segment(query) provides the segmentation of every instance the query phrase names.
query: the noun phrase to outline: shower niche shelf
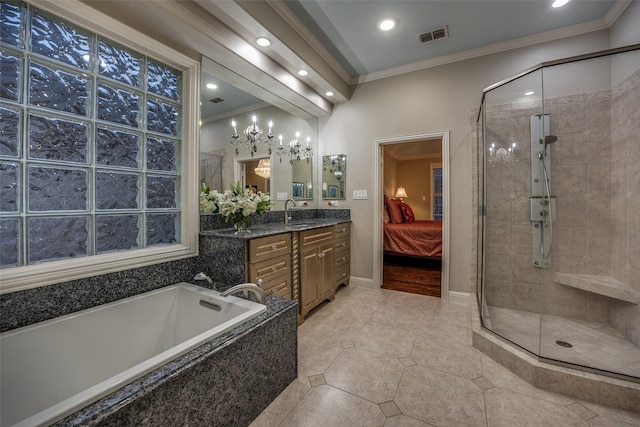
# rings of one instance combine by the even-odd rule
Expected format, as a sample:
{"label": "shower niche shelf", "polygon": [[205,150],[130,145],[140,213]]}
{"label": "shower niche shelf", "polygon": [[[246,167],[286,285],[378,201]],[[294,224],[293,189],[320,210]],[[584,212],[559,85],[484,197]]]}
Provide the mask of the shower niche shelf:
{"label": "shower niche shelf", "polygon": [[623,301],[635,304],[640,304],[640,292],[634,289],[630,286],[607,276],[586,275],[578,274],[556,273],[554,277],[554,282],[560,284]]}

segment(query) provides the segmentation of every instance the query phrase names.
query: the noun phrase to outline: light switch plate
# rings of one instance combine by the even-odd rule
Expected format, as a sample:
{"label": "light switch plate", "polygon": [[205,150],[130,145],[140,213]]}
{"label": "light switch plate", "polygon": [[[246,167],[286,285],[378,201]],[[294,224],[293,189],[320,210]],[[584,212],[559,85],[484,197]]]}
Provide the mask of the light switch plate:
{"label": "light switch plate", "polygon": [[356,200],[366,200],[368,197],[367,190],[353,190],[353,199]]}
{"label": "light switch plate", "polygon": [[278,192],[277,195],[277,200],[287,200],[288,196],[287,192]]}

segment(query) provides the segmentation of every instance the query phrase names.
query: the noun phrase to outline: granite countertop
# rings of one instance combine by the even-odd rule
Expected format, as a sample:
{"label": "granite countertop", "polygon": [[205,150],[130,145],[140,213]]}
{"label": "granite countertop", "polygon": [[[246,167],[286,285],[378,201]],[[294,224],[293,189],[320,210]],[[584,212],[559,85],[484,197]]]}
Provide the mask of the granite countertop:
{"label": "granite countertop", "polygon": [[299,232],[334,225],[341,223],[351,222],[351,219],[327,218],[316,218],[314,219],[298,220],[292,221],[285,225],[284,223],[267,223],[257,224],[251,227],[249,231],[241,234],[235,234],[235,228],[225,228],[202,231],[201,235],[233,238],[246,240],[273,235],[290,232]]}
{"label": "granite countertop", "polygon": [[[144,395],[165,382],[175,375],[196,365],[202,358],[207,357],[222,348],[229,345],[263,324],[291,309],[295,309],[298,302],[268,295],[265,303],[267,310],[258,316],[215,338],[194,349],[153,371],[133,381],[122,388],[91,404],[54,424],[55,427],[92,425],[114,413],[124,404]],[[239,364],[236,368],[241,369],[246,368]]]}

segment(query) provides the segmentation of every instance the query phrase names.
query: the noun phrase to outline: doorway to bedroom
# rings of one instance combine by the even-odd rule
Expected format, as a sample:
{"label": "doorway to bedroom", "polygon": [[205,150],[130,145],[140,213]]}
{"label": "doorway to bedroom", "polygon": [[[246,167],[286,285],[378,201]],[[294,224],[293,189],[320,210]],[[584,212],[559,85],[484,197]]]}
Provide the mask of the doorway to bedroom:
{"label": "doorway to bedroom", "polygon": [[444,158],[443,140],[448,138],[448,133],[424,135],[420,138],[413,137],[380,144],[380,175],[379,184],[382,195],[380,274],[382,288],[437,297],[442,297],[445,288],[444,299],[449,286],[443,286],[443,256],[444,236],[443,229],[444,205],[446,199],[443,168]]}

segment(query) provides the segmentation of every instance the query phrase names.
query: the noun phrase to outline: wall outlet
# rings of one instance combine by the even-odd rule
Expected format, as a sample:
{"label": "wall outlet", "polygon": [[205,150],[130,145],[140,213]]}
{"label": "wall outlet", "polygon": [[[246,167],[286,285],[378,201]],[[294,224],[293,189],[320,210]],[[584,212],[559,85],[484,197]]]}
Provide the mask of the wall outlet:
{"label": "wall outlet", "polygon": [[306,207],[308,206],[308,202],[306,201],[298,201],[298,202],[297,206],[300,207]]}
{"label": "wall outlet", "polygon": [[353,190],[353,199],[356,200],[366,200],[368,197],[367,190]]}
{"label": "wall outlet", "polygon": [[334,201],[328,201],[328,205],[334,207],[335,207],[339,206],[339,202],[336,200],[332,200]]}
{"label": "wall outlet", "polygon": [[278,200],[287,200],[288,196],[288,193],[286,192],[278,192],[276,198]]}

